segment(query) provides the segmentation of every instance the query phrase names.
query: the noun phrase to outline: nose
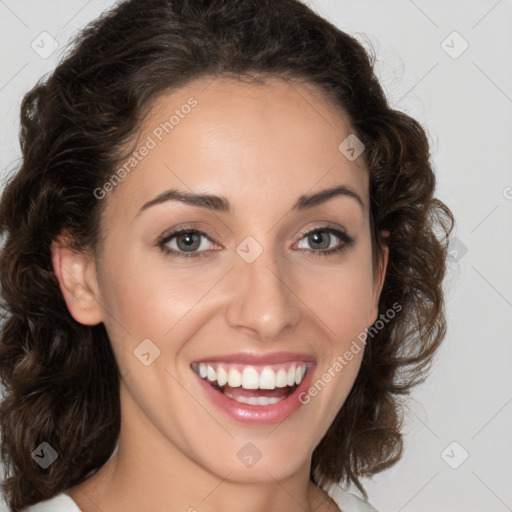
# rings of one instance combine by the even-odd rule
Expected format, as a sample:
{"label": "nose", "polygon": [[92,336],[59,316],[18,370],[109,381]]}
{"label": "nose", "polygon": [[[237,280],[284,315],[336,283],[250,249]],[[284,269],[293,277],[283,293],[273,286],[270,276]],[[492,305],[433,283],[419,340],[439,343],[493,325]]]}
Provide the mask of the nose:
{"label": "nose", "polygon": [[262,341],[270,341],[278,338],[281,332],[286,329],[290,329],[298,323],[300,318],[300,301],[294,289],[288,273],[288,279],[281,268],[284,264],[279,265],[272,251],[266,249],[254,262],[248,263],[242,260],[238,261],[231,274],[233,292],[227,310],[227,321],[231,327],[245,331],[250,335]]}

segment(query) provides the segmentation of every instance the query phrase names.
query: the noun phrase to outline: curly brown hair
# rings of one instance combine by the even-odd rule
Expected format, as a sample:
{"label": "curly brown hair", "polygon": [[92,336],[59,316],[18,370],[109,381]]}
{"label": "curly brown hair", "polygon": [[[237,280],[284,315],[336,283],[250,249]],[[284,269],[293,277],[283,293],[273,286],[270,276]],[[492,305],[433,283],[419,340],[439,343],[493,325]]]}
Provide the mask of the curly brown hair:
{"label": "curly brown hair", "polygon": [[[197,78],[229,76],[237,79],[274,77],[303,80],[325,91],[334,105],[348,115],[353,131],[366,147],[363,156],[369,170],[374,265],[382,259],[381,243],[389,246],[389,262],[379,304],[381,314],[399,303],[403,308],[368,341],[359,374],[347,400],[313,454],[310,479],[320,486],[341,482],[355,483],[364,494],[359,479],[395,464],[402,450],[400,397],[423,380],[446,330],[442,284],[446,266],[447,242],[455,220],[447,206],[434,197],[435,181],[426,133],[416,120],[390,107],[374,72],[375,56],[361,44],[297,0],[125,0],[86,27],[75,39],[55,71],[39,81],[22,100],[20,141],[23,161],[3,191],[0,206],[0,233],[4,240],[0,255],[0,279],[3,319],[0,341],[0,377],[5,387],[0,410],[1,454],[6,473],[2,489],[13,511],[51,497],[85,480],[111,457],[120,432],[119,371],[104,325],[86,326],[71,317],[52,267],[50,244],[64,231],[71,235],[73,249],[98,249],[101,214],[106,202],[97,200],[93,192],[110,177],[156,98]],[[58,451],[58,460],[45,470],[38,466],[30,454],[44,440]]]}

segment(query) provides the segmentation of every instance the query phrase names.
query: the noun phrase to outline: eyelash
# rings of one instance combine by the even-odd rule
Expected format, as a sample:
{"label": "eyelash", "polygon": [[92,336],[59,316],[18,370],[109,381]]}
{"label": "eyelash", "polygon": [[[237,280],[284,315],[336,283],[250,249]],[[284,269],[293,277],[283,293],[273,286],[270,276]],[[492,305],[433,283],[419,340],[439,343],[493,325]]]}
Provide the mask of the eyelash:
{"label": "eyelash", "polygon": [[[298,249],[299,252],[305,252],[309,253],[315,257],[323,257],[342,253],[348,249],[353,243],[354,239],[347,233],[344,230],[326,225],[327,226],[317,227],[307,231],[302,231],[300,241],[307,236],[319,232],[323,232],[334,235],[342,241],[341,245],[327,250]],[[192,252],[178,251],[170,249],[165,245],[177,236],[184,233],[201,235],[211,242],[214,242],[207,234],[199,230],[192,228],[183,227],[161,238],[156,244],[166,255],[182,257],[200,257],[207,256],[208,251],[200,251]]]}

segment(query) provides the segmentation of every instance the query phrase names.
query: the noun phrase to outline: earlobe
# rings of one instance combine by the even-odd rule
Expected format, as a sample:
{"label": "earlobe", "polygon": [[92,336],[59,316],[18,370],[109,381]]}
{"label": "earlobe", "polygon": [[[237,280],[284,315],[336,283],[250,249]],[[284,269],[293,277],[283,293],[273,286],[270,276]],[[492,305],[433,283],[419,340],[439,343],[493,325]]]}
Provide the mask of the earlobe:
{"label": "earlobe", "polygon": [[93,257],[89,253],[76,251],[69,246],[67,236],[63,235],[51,243],[51,253],[53,268],[68,309],[73,318],[78,322],[87,325],[96,325],[102,322],[102,312],[96,275],[95,262]]}

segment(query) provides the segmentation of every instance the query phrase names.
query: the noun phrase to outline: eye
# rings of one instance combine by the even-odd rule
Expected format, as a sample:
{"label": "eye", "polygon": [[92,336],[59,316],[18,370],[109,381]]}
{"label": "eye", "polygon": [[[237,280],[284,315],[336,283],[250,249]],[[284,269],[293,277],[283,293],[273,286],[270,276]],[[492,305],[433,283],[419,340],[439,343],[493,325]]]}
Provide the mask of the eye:
{"label": "eye", "polygon": [[[207,256],[211,250],[211,244],[215,245],[209,236],[205,233],[196,229],[188,228],[184,227],[164,236],[157,244],[160,249],[166,254],[171,256],[186,257],[192,257]],[[294,245],[302,252],[306,252],[314,256],[325,256],[341,252],[347,249],[355,240],[344,231],[340,229],[327,226],[324,226],[302,233],[302,238]],[[312,248],[304,248],[302,245],[304,239]]]}
{"label": "eye", "polygon": [[204,232],[194,229],[184,228],[173,232],[167,235],[157,243],[160,249],[167,254],[188,257],[201,256],[208,251],[209,246],[208,242],[213,243],[211,239]]}
{"label": "eye", "polygon": [[[297,247],[308,252],[313,254],[315,256],[324,256],[345,251],[353,243],[354,239],[344,231],[340,229],[324,226],[326,227],[316,228],[303,234],[303,238],[298,242]],[[311,248],[305,248],[300,245],[304,239]],[[335,242],[337,238],[339,242]]]}

